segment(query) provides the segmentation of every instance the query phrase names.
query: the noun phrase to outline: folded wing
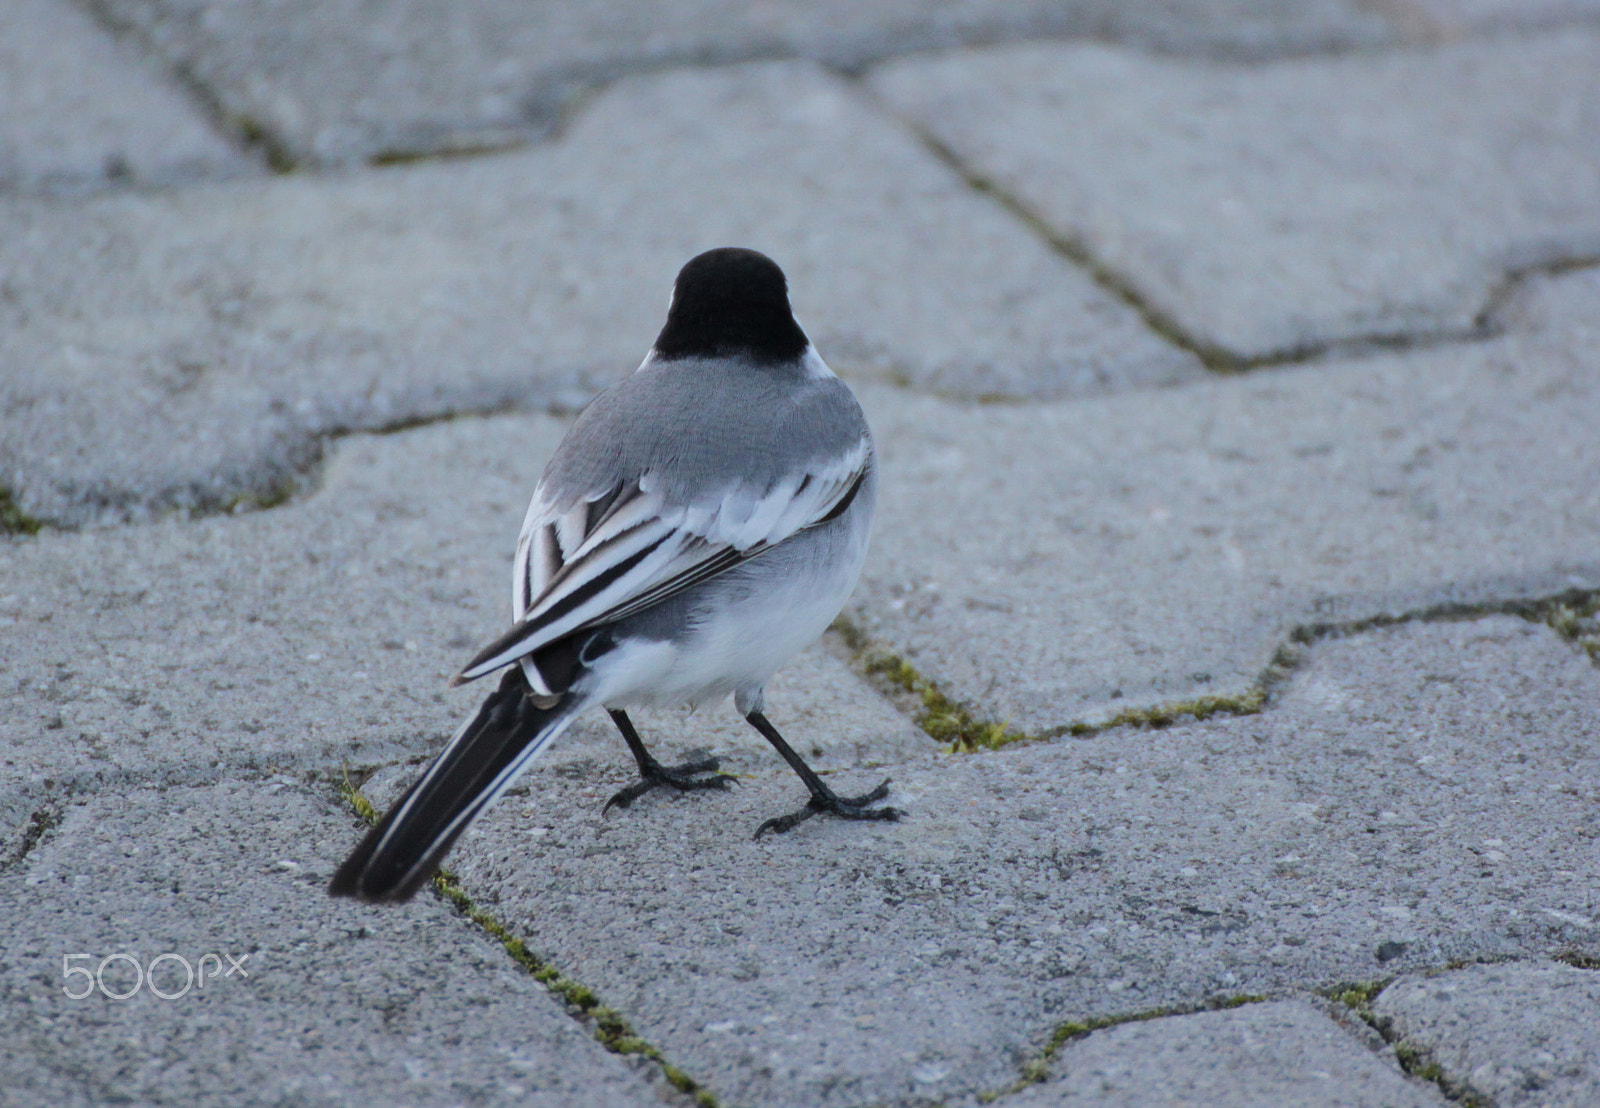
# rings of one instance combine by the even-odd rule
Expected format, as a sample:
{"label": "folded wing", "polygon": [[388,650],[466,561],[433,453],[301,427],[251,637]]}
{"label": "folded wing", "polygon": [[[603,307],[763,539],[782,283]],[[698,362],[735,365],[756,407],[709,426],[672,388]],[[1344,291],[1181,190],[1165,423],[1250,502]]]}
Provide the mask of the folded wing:
{"label": "folded wing", "polygon": [[456,679],[456,684],[476,679],[575,632],[626,617],[725,571],[804,530],[837,517],[855,496],[871,464],[871,444],[863,437],[850,452],[814,464],[765,489],[735,481],[711,496],[689,503],[669,503],[649,471],[630,481],[590,492],[573,503],[541,485],[536,491],[518,543],[515,570],[515,626],[472,659]]}

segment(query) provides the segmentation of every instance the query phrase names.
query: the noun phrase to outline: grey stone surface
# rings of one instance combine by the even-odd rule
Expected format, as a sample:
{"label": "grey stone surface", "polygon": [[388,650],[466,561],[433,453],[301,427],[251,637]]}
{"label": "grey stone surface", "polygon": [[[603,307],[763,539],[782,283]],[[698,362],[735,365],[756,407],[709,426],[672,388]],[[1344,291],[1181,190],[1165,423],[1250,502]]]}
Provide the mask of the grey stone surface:
{"label": "grey stone surface", "polygon": [[[329,900],[323,886],[359,825],[348,810],[290,778],[190,788],[112,790],[63,806],[59,822],[22,861],[0,873],[6,925],[0,935],[0,1000],[8,1030],[0,1038],[1,1102],[8,1105],[171,1104],[283,1105],[418,1104],[652,1105],[661,1103],[644,1066],[609,1053],[493,941],[430,896],[407,912],[390,912]],[[107,996],[91,982],[84,998],[86,978],[65,968],[101,969]],[[207,977],[185,991],[202,968]]]}
{"label": "grey stone surface", "polygon": [[1493,323],[1498,329],[1526,333],[1559,329],[1566,331],[1579,341],[1600,343],[1600,317],[1592,310],[1596,297],[1600,297],[1600,265],[1561,273],[1534,273],[1517,282],[1494,308]]}
{"label": "grey stone surface", "polygon": [[788,270],[798,312],[825,356],[846,375],[892,379],[962,395],[1071,395],[1166,383],[1200,375],[1199,363],[1146,330],[1136,315],[862,102],[847,85],[804,63],[776,63],[626,81],[592,102],[562,142],[529,153],[331,179],[304,178],[69,203],[0,202],[7,233],[0,248],[0,482],[32,516],[72,524],[269,495],[316,458],[320,433],[516,403],[574,403],[638,365],[660,325],[678,266],[700,250],[734,242],[767,250]]}
{"label": "grey stone surface", "polygon": [[[353,436],[339,443],[318,492],[299,504],[227,518],[0,541],[0,635],[5,643],[0,700],[0,825],[9,843],[22,835],[29,814],[53,796],[134,779],[193,783],[275,767],[361,770],[392,759],[430,755],[487,691],[477,686],[446,693],[447,678],[509,619],[509,567],[518,526],[537,474],[564,429],[556,418],[529,416],[453,422],[388,436]],[[828,769],[903,759],[934,745],[820,646],[772,682],[768,710],[797,746]],[[725,754],[734,773],[777,759],[730,708],[708,706],[698,714],[642,713],[635,717],[652,748],[664,753],[703,747]],[[625,747],[601,716],[557,748],[553,764],[601,769],[619,783],[634,771]]]}
{"label": "grey stone surface", "polygon": [[1148,57],[1099,45],[1026,45],[891,63],[872,75],[871,86],[970,165],[1084,248],[1197,342],[1237,358],[1261,357],[1376,336],[1468,333],[1511,269],[1600,253],[1600,28],[1584,25],[1524,36],[1470,40],[1431,49],[1237,66]]}
{"label": "grey stone surface", "polygon": [[[1374,1011],[1392,1022],[1392,1033],[1428,1050],[1450,1078],[1501,1108],[1579,1108],[1600,1103],[1600,973],[1549,962],[1472,966],[1431,977],[1405,976],[1386,989],[1374,1000]],[[1592,898],[1587,906],[1587,927],[1594,929],[1597,904]]]}
{"label": "grey stone surface", "polygon": [[968,407],[871,391],[864,396],[885,460],[879,527],[854,609],[861,628],[986,716],[1034,732],[1160,702],[1246,694],[1296,627],[1400,614],[1444,604],[1481,603],[1600,586],[1600,440],[1592,432],[1600,413],[1593,304],[1600,277],[1592,271],[1542,283],[1519,309],[1518,319],[1547,326],[1494,341],[1260,373],[1123,398],[1058,405]]}
{"label": "grey stone surface", "polygon": [[1118,1025],[1066,1046],[1053,1063],[1051,1079],[998,1102],[1009,1108],[1069,1108],[1092,1105],[1102,1108],[1187,1108],[1204,1105],[1274,1108],[1415,1108],[1448,1104],[1436,1087],[1408,1079],[1391,1058],[1379,1057],[1370,1041],[1339,1025],[1302,999]]}
{"label": "grey stone surface", "polygon": [[524,4],[513,0],[337,0],[290,0],[244,5],[201,0],[99,0],[117,18],[139,29],[165,56],[195,72],[232,112],[274,132],[294,158],[330,162],[501,144],[539,135],[580,90],[630,72],[683,63],[719,63],[754,57],[803,56],[847,66],[899,51],[1038,34],[1097,34],[1168,48],[1256,55],[1377,43],[1391,34],[1391,20],[1353,0],[1050,0],[959,0],[931,6],[908,0],[812,3],[788,0],[752,5],[723,0],[669,3]]}
{"label": "grey stone surface", "polygon": [[1389,8],[1389,14],[1402,26],[1410,25],[1442,39],[1483,31],[1545,26],[1600,17],[1600,4],[1593,0],[1396,0]]}
{"label": "grey stone surface", "polygon": [[111,183],[163,183],[201,176],[236,175],[254,171],[253,163],[212,130],[193,104],[153,65],[128,45],[116,42],[71,0],[8,0],[0,9],[0,191],[78,191]]}
{"label": "grey stone surface", "polygon": [[[953,1104],[1005,1087],[1060,1022],[1362,979],[1453,959],[1600,948],[1592,901],[1600,869],[1600,670],[1544,626],[1502,616],[1468,622],[1412,625],[1323,643],[1264,714],[888,766],[905,823],[869,826],[817,819],[784,836],[751,842],[750,828],[800,799],[781,766],[729,794],[637,808],[614,820],[543,789],[511,800],[461,841],[453,863],[463,883],[543,953],[609,998],[642,1033],[734,1105]],[[401,781],[379,782],[386,801]]]}

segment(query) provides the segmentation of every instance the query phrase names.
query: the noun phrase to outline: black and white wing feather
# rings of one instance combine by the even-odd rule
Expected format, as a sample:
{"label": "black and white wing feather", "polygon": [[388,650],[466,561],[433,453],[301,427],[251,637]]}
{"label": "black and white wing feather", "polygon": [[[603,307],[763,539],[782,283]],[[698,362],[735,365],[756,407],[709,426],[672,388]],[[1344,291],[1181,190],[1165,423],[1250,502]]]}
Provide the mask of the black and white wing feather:
{"label": "black and white wing feather", "polygon": [[[575,498],[559,496],[543,482],[536,491],[517,544],[514,584],[515,626],[471,660],[455,681],[472,681],[573,633],[631,615],[762,553],[801,531],[833,519],[848,506],[872,465],[872,443],[864,436],[847,452],[800,468],[768,487],[758,488],[746,481],[732,480],[716,493],[688,503],[671,503],[653,472]],[[528,674],[531,686],[539,682],[536,670]]]}

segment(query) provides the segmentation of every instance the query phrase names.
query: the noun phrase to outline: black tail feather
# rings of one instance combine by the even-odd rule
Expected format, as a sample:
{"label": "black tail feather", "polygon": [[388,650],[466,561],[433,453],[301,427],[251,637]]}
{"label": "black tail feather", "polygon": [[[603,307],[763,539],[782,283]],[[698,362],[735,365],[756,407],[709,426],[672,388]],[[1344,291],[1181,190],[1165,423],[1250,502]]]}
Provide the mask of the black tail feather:
{"label": "black tail feather", "polygon": [[579,706],[571,694],[564,695],[551,707],[540,708],[531,697],[520,666],[512,665],[498,687],[417,780],[362,841],[330,881],[329,894],[373,902],[404,902],[430,878],[465,828],[504,792],[524,765],[561,729]]}

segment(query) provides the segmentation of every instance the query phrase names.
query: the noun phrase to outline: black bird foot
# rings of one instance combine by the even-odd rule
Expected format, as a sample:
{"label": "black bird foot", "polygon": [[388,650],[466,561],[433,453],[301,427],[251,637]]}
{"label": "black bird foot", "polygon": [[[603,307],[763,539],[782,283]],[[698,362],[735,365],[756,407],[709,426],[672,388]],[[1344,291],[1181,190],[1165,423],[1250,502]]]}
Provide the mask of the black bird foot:
{"label": "black bird foot", "polygon": [[892,807],[872,808],[868,806],[887,797],[889,790],[889,779],[870,792],[860,797],[842,797],[827,790],[820,794],[814,794],[805,807],[795,812],[768,820],[761,824],[754,835],[757,840],[767,833],[784,833],[819,813],[827,813],[846,819],[896,821],[905,815],[904,811]]}
{"label": "black bird foot", "polygon": [[[683,791],[712,788],[725,789],[729,783],[737,780],[733,775],[715,772],[720,764],[716,756],[669,767],[652,760],[641,766],[641,780],[619,791],[608,800],[601,812],[609,811],[612,806],[627,808],[636,800],[654,788],[665,785]],[[692,776],[700,773],[712,773],[709,777]]]}

